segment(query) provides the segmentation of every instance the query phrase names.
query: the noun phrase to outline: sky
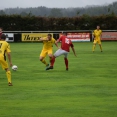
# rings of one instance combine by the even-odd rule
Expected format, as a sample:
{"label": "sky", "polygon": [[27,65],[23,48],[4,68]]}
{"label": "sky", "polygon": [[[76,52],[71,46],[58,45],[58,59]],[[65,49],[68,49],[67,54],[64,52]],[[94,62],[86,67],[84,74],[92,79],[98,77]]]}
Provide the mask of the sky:
{"label": "sky", "polygon": [[102,5],[109,4],[113,2],[117,1],[117,0],[1,0],[0,7],[0,9],[8,8],[12,8],[21,7],[21,8],[32,7],[45,6],[51,8],[56,8],[54,7],[61,8],[76,7],[84,7],[88,5]]}

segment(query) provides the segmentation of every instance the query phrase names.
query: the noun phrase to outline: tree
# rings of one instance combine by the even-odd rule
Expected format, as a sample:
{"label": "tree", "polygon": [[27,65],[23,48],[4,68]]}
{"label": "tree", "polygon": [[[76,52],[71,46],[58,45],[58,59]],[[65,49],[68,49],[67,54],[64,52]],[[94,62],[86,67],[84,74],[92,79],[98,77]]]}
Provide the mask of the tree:
{"label": "tree", "polygon": [[29,15],[25,12],[21,12],[20,15],[22,16],[26,16]]}
{"label": "tree", "polygon": [[60,9],[56,8],[53,8],[53,10],[52,8],[49,16],[52,17],[62,17],[63,15]]}
{"label": "tree", "polygon": [[0,10],[0,15],[5,15],[5,12],[2,10]]}

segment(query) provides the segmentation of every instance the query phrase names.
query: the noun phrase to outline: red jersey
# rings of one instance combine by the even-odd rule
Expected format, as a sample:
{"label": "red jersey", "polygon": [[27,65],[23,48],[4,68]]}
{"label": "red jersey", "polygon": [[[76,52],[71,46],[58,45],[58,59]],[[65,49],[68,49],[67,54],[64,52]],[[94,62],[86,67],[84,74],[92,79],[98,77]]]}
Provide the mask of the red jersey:
{"label": "red jersey", "polygon": [[58,39],[59,41],[60,43],[61,41],[61,49],[66,51],[69,52],[70,50],[70,46],[73,47],[73,45],[70,39],[67,38],[67,36],[62,36]]}

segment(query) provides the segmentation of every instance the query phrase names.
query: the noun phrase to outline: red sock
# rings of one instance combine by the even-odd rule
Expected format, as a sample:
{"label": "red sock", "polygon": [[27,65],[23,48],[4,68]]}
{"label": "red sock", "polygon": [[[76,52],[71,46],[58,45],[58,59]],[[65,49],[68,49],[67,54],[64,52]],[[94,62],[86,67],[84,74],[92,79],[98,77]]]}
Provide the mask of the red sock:
{"label": "red sock", "polygon": [[53,57],[51,61],[51,66],[53,66],[55,61],[55,57]]}
{"label": "red sock", "polygon": [[65,62],[66,68],[68,68],[68,59],[66,58],[64,58]]}

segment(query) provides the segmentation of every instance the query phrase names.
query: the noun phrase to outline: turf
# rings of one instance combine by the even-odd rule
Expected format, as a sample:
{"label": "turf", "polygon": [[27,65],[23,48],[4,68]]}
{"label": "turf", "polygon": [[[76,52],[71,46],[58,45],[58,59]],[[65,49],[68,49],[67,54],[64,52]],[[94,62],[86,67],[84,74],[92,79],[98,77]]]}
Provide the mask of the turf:
{"label": "turf", "polygon": [[[0,67],[0,117],[116,117],[117,115],[117,42],[103,42],[103,52],[101,53],[97,44],[95,53],[92,53],[92,43],[75,43],[75,48],[77,52],[77,58],[73,56],[73,52],[70,52],[69,57],[69,71],[65,71],[64,60],[62,56],[56,59],[56,62],[53,70],[45,71],[45,66],[39,61],[38,57],[41,51],[42,45],[41,43],[11,43],[12,57],[13,64],[16,64],[18,67],[18,71],[14,72],[12,70],[12,81],[14,86],[12,87],[7,86],[7,80],[4,72]],[[54,45],[54,52],[56,48]],[[49,61],[47,56],[46,60]]]}

